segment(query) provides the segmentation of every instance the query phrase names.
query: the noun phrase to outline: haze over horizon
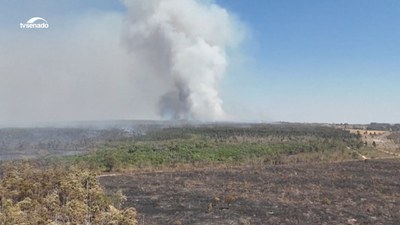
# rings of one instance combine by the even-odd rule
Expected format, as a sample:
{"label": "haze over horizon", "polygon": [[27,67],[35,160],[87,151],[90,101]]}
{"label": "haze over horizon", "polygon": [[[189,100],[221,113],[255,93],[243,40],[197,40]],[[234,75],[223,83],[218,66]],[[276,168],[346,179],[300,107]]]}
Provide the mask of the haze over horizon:
{"label": "haze over horizon", "polygon": [[[15,0],[0,3],[0,19],[4,28],[0,31],[0,124],[31,124],[39,122],[108,120],[131,120],[190,119],[204,121],[270,121],[341,123],[364,123],[377,122],[400,123],[400,24],[400,1],[367,2],[359,0],[324,2],[315,0],[297,1],[273,1],[189,0],[147,1],[135,0],[117,1],[105,0],[85,2],[76,0],[55,2],[50,0],[37,1]],[[47,29],[33,30],[21,29],[20,24],[35,16],[45,18],[51,26]]]}

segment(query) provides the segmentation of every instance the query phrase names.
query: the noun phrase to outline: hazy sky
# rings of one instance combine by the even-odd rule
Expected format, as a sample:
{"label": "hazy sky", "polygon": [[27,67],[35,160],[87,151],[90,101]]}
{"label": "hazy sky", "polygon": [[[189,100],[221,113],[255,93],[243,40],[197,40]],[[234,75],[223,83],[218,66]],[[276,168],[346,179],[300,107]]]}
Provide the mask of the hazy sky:
{"label": "hazy sky", "polygon": [[[400,123],[400,1],[394,0],[371,1],[361,0],[338,0],[332,1],[310,0],[299,1],[295,0],[216,0],[217,4],[229,11],[246,31],[241,46],[229,53],[229,66],[219,88],[224,110],[237,120],[256,121],[341,122],[359,123],[380,122]],[[154,93],[165,88],[163,82],[145,75],[149,71],[134,59],[141,56],[130,54],[121,43],[121,35],[124,29],[124,17],[127,10],[122,2],[109,0],[91,1],[14,0],[0,2],[0,19],[2,27],[0,31],[0,123],[18,123],[35,121],[123,119],[159,119],[155,107],[158,96]],[[18,25],[35,16],[43,17],[49,22],[50,28],[46,30],[24,30]]]}

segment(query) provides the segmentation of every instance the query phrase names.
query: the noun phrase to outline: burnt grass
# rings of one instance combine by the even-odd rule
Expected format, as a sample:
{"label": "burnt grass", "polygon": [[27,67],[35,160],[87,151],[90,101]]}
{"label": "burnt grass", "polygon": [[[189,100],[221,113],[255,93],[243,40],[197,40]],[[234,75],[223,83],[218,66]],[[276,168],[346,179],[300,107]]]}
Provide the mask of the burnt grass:
{"label": "burnt grass", "polygon": [[400,224],[400,160],[371,160],[336,163],[253,166],[230,168],[213,168],[195,169],[187,171],[149,172],[138,172],[120,175],[99,177],[100,181],[108,191],[122,190],[127,197],[124,206],[134,206],[139,212],[139,225],[199,224],[312,224]]}

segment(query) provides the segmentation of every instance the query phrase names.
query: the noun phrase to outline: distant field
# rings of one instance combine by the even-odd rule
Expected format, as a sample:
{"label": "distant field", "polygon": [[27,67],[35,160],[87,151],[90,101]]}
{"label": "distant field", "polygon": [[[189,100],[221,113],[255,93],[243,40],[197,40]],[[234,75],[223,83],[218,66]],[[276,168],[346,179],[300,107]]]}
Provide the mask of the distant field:
{"label": "distant field", "polygon": [[165,128],[152,131],[140,136],[112,142],[97,146],[97,150],[84,155],[68,158],[71,162],[88,166],[105,171],[114,171],[138,168],[167,167],[174,167],[184,164],[189,164],[195,166],[213,164],[230,164],[235,165],[242,164],[278,164],[296,162],[337,161],[356,158],[360,157],[353,151],[358,150],[371,151],[371,148],[365,148],[361,140],[357,135],[345,130],[325,126],[301,124],[268,124],[266,125],[205,125]]}
{"label": "distant field", "polygon": [[345,129],[348,130],[352,133],[354,134],[358,134],[358,133],[362,135],[371,135],[375,134],[376,135],[380,135],[384,134],[389,133],[389,131],[381,130],[373,130],[357,129]]}
{"label": "distant field", "polygon": [[385,153],[377,151],[382,145],[375,149],[372,145],[373,138],[380,135],[386,135],[390,131],[371,131],[351,129],[347,130],[316,124],[293,124],[289,123],[275,124],[235,124],[223,123],[219,124],[155,123],[148,123],[144,122],[138,124],[111,126],[107,127],[53,128],[14,128],[0,129],[0,159],[36,158],[58,156],[70,156],[63,157],[63,161],[88,167],[102,171],[118,171],[145,168],[174,167],[185,165],[199,166],[214,164],[242,165],[251,164],[276,164],[319,161],[328,162],[362,158],[362,155],[371,158],[384,157]]}
{"label": "distant field", "polygon": [[6,159],[10,158],[15,159],[28,157],[29,158],[33,158],[42,156],[67,155],[84,153],[89,151],[100,144],[121,140],[135,135],[122,129],[102,129],[80,128],[4,128],[0,130],[0,159]]}

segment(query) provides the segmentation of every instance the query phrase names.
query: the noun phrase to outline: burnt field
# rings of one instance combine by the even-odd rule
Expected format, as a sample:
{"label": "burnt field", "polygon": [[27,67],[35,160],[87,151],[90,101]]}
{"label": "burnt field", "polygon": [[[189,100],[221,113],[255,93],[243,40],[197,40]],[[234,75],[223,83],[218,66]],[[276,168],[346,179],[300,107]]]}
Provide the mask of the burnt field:
{"label": "burnt field", "polygon": [[[389,138],[398,133],[388,131],[368,137],[368,142],[361,134],[365,130],[347,130],[340,126],[321,124],[278,123],[274,124],[228,124],[223,123],[203,124],[184,124],[139,121],[128,123],[82,125],[74,127],[0,128],[0,159],[6,168],[15,168],[26,160],[9,161],[3,159],[33,158],[30,162],[44,175],[58,166],[86,171],[95,174],[104,174],[97,177],[107,192],[106,200],[112,202],[118,209],[125,210],[131,207],[137,208],[139,225],[198,224],[384,224],[397,224],[400,219],[399,191],[400,187],[400,161],[382,158],[393,157],[399,146]],[[127,197],[125,202],[114,201],[115,196],[123,197],[121,193]],[[16,204],[25,198],[18,196],[14,199]],[[25,213],[27,208],[18,208]],[[18,213],[11,218],[18,218]],[[31,172],[27,169],[23,174]]]}
{"label": "burnt field", "polygon": [[217,168],[206,168],[175,171],[126,173],[122,175],[111,175],[99,177],[100,181],[108,191],[122,190],[127,197],[126,206],[132,206],[137,208],[139,224],[241,224],[394,224],[398,224],[400,220],[400,162],[396,160],[369,160],[365,161],[353,161],[338,163],[310,164],[275,165],[249,167]]}

